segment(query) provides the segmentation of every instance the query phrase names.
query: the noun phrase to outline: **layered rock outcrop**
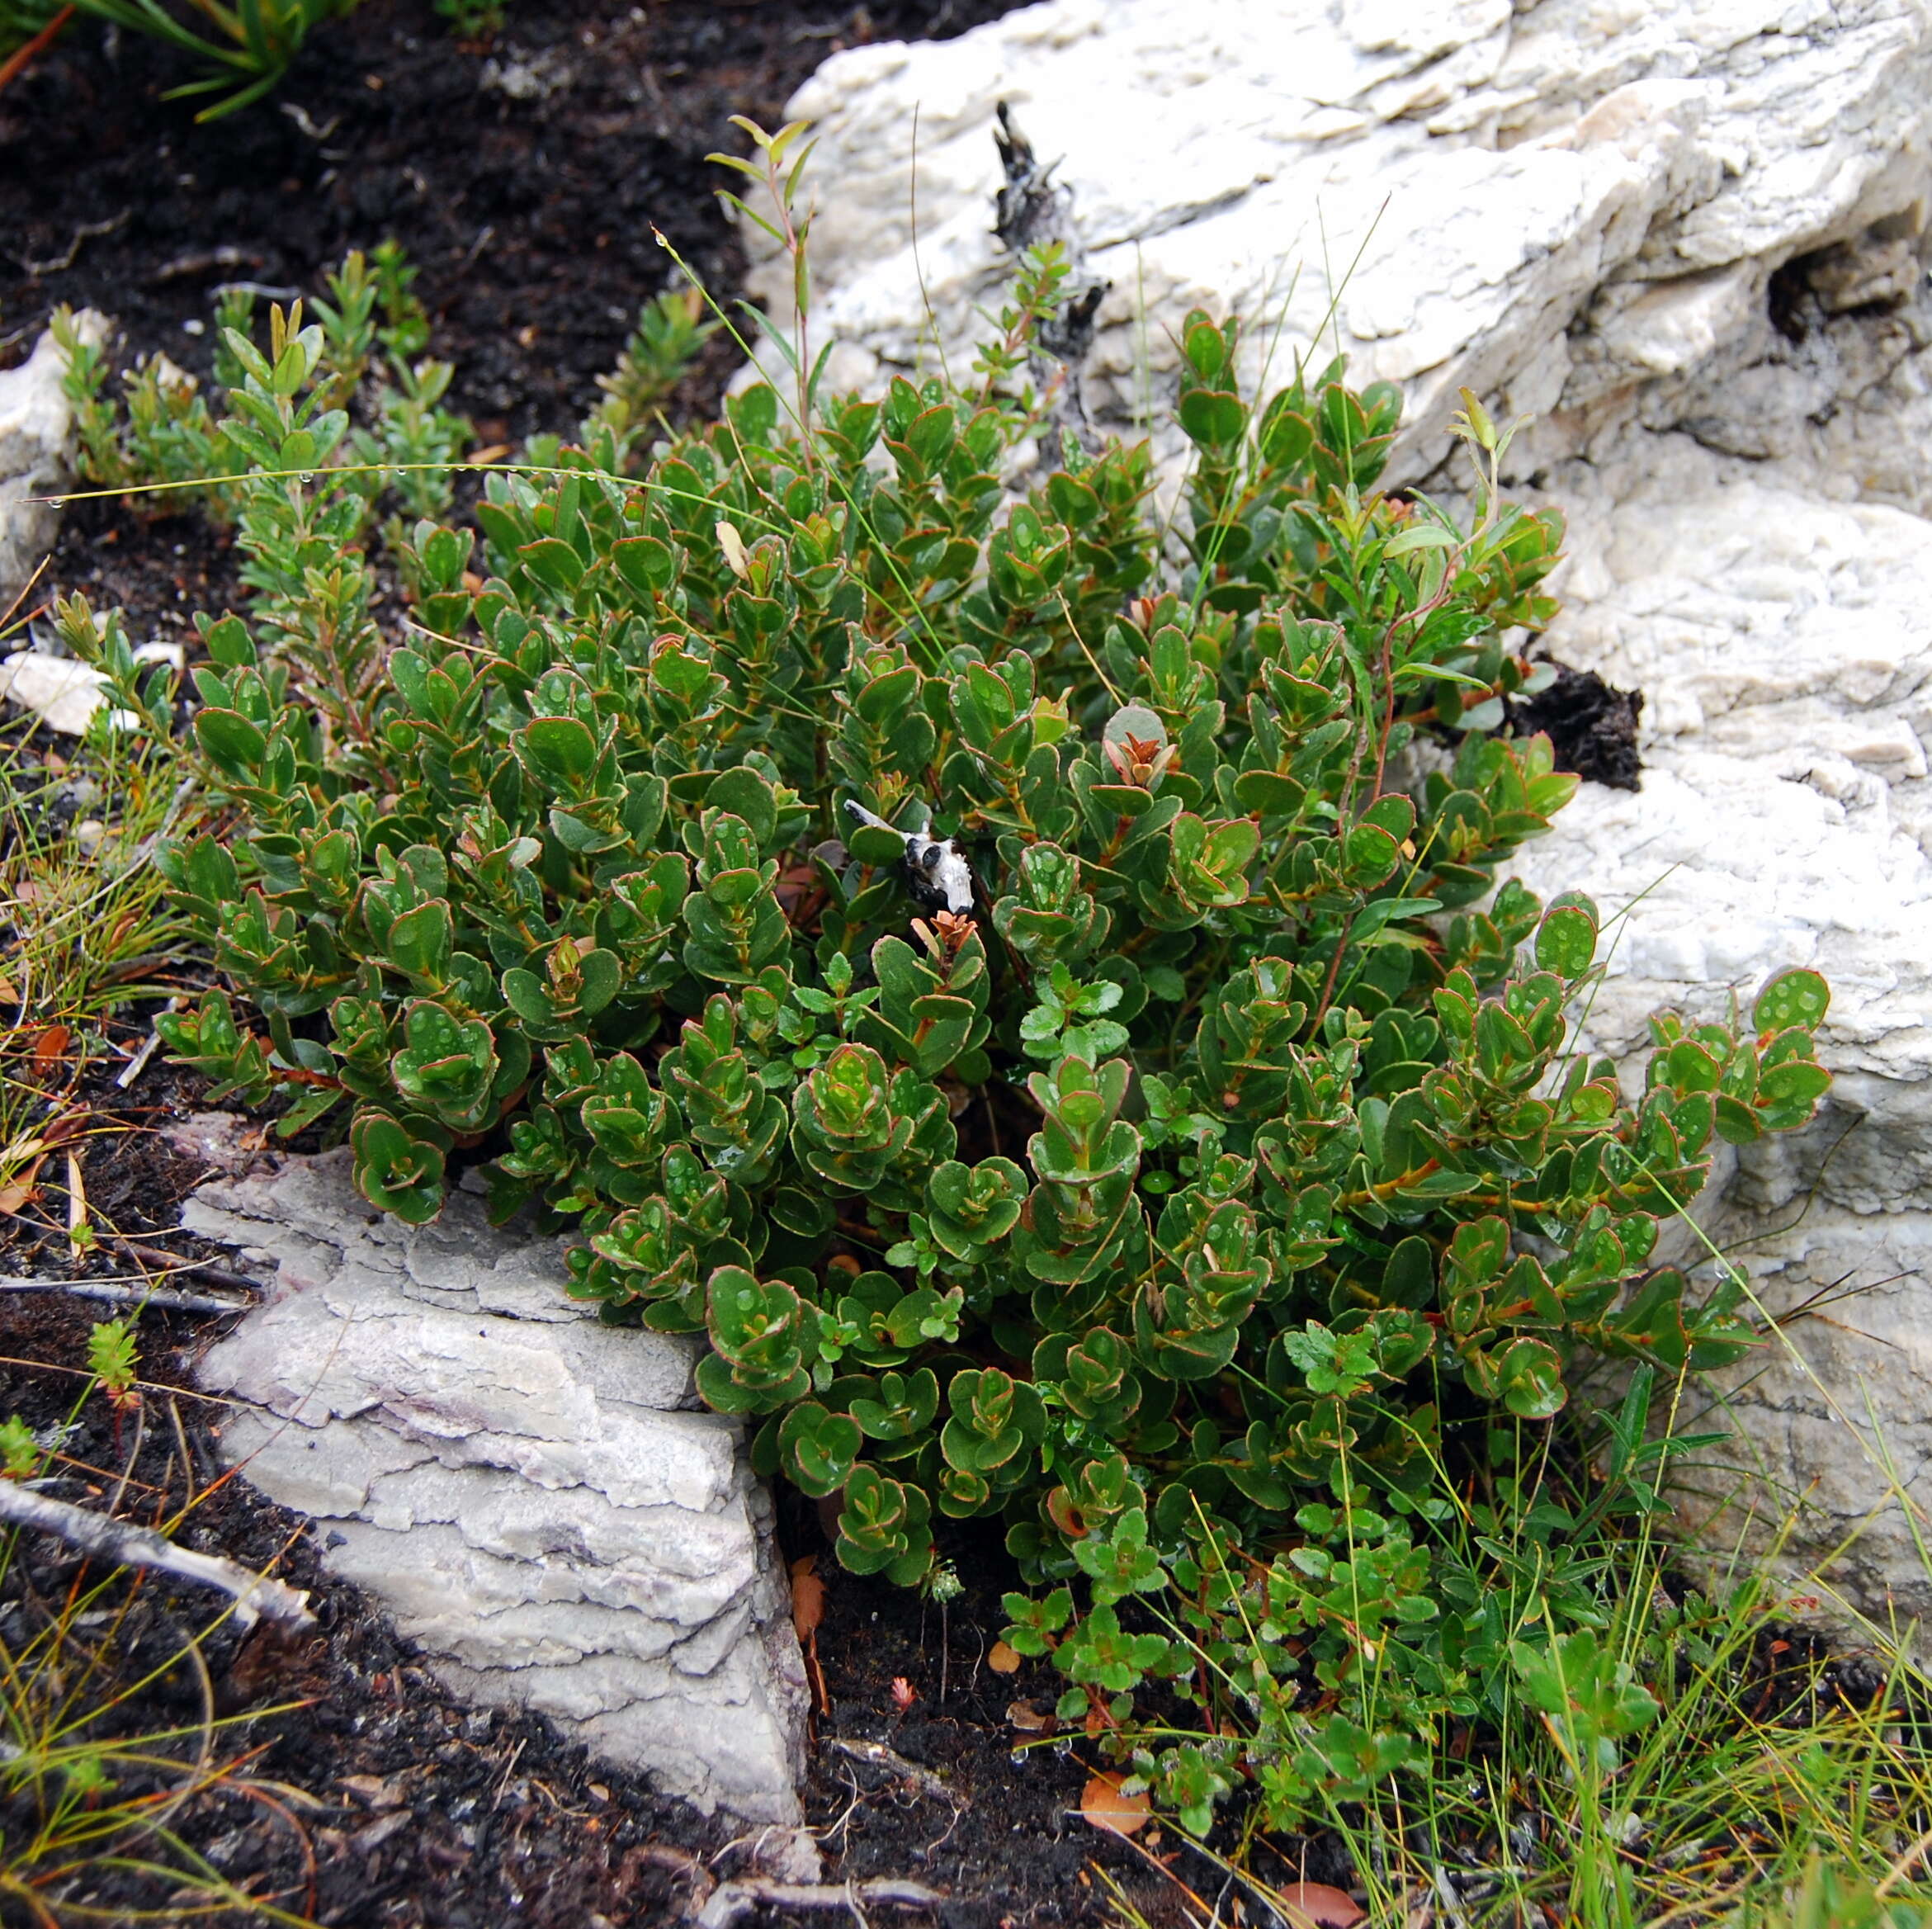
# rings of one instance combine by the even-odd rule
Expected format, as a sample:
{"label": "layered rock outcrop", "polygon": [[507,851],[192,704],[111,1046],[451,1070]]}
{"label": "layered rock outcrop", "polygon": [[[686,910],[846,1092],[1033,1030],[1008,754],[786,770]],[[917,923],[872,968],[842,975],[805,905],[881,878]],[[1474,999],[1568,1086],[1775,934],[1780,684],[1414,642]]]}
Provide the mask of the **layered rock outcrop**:
{"label": "layered rock outcrop", "polygon": [[240,1397],[222,1433],[224,1455],[270,1496],[320,1521],[328,1566],[371,1591],[443,1681],[473,1702],[517,1702],[548,1714],[597,1753],[647,1771],[666,1790],[764,1823],[796,1823],[807,1696],[766,1492],[749,1475],[739,1424],[697,1409],[690,1388],[694,1342],[602,1326],[565,1296],[559,1242],[489,1227],[476,1196],[458,1191],[434,1224],[413,1229],[369,1206],[355,1190],[345,1150],[205,1187],[187,1204],[184,1224],[233,1246],[270,1275],[270,1298],[205,1359],[203,1384]]}

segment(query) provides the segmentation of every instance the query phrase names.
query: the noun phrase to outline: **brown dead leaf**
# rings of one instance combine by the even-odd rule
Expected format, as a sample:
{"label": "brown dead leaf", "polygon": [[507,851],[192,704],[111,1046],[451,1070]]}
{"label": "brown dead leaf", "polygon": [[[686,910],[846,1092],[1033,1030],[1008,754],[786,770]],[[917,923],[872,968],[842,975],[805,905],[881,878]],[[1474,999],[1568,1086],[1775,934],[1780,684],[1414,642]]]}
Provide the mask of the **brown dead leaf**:
{"label": "brown dead leaf", "polygon": [[0,1215],[12,1215],[18,1213],[35,1194],[38,1189],[36,1181],[39,1170],[45,1157],[43,1154],[33,1160],[23,1173],[0,1189]]}
{"label": "brown dead leaf", "polygon": [[63,1058],[72,1039],[73,1033],[66,1025],[57,1024],[45,1027],[34,1038],[31,1047],[31,1066],[35,1074],[44,1074]]}
{"label": "brown dead leaf", "polygon": [[346,1790],[371,1808],[380,1809],[394,1808],[401,1805],[406,1799],[399,1787],[399,1778],[385,1778],[370,1774],[357,1774],[338,1778],[337,1785]]}
{"label": "brown dead leaf", "polygon": [[1091,1776],[1083,1793],[1080,1809],[1084,1818],[1096,1829],[1127,1837],[1133,1834],[1150,1819],[1150,1804],[1145,1793],[1129,1795],[1122,1792],[1119,1776],[1103,1773]]}
{"label": "brown dead leaf", "polygon": [[815,1714],[829,1713],[830,1704],[816,1649],[816,1634],[824,1614],[824,1585],[815,1572],[816,1556],[801,1556],[791,1564],[791,1584],[792,1610],[796,1634],[800,1643]]}
{"label": "brown dead leaf", "polygon": [[824,1583],[815,1573],[815,1556],[805,1556],[794,1561],[790,1570],[792,1615],[796,1636],[802,1643],[812,1639],[823,1619]]}
{"label": "brown dead leaf", "polygon": [[41,1146],[51,1150],[83,1137],[92,1115],[79,1108],[67,1110],[45,1122],[39,1128],[39,1138]]}
{"label": "brown dead leaf", "polygon": [[1365,1919],[1365,1911],[1345,1892],[1322,1884],[1303,1882],[1287,1884],[1278,1892],[1278,1898],[1293,1912],[1323,1929],[1352,1929]]}
{"label": "brown dead leaf", "polygon": [[1056,1725],[1053,1714],[1041,1712],[1028,1700],[1017,1700],[1009,1704],[1006,1713],[1009,1722],[1015,1728],[1023,1733],[1052,1733]]}
{"label": "brown dead leaf", "polygon": [[987,1665],[994,1672],[1009,1676],[1018,1671],[1023,1659],[1017,1651],[1003,1640],[995,1640],[987,1654]]}

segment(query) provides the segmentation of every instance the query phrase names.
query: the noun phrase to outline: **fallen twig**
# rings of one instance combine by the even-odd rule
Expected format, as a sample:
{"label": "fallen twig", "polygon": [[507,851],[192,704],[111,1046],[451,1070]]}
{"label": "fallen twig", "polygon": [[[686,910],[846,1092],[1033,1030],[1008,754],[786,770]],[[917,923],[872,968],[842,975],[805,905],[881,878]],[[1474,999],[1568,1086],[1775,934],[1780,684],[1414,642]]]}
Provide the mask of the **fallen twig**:
{"label": "fallen twig", "polygon": [[816,1910],[847,1909],[862,1922],[864,1907],[881,1904],[908,1908],[937,1908],[948,1899],[939,1893],[910,1880],[877,1879],[842,1884],[799,1884],[762,1879],[749,1879],[724,1883],[711,1894],[696,1917],[697,1929],[730,1929],[759,1907]]}
{"label": "fallen twig", "polygon": [[212,1586],[234,1597],[235,1618],[243,1627],[252,1627],[262,1615],[290,1626],[305,1627],[314,1623],[306,1593],[225,1559],[181,1548],[154,1531],[32,1492],[10,1481],[0,1480],[0,1522],[51,1534],[88,1553],[123,1565],[157,1569],[182,1579]]}
{"label": "fallen twig", "polygon": [[826,1745],[854,1761],[891,1773],[923,1794],[959,1806],[965,1802],[939,1775],[907,1760],[886,1745],[874,1742],[832,1737]]}
{"label": "fallen twig", "polygon": [[248,1311],[253,1302],[182,1291],[168,1288],[84,1279],[68,1280],[0,1276],[0,1292],[53,1292],[116,1305],[149,1306],[178,1311],[231,1314]]}
{"label": "fallen twig", "polygon": [[37,280],[48,274],[63,272],[72,267],[83,246],[89,239],[104,238],[115,233],[130,220],[133,210],[130,207],[104,220],[83,224],[77,228],[64,253],[41,262],[16,255],[10,256],[31,277]]}
{"label": "fallen twig", "polygon": [[152,1266],[170,1278],[192,1275],[220,1286],[231,1287],[253,1295],[261,1293],[264,1284],[260,1279],[225,1265],[196,1259],[184,1259],[179,1255],[110,1233],[102,1235],[108,1242],[145,1266]]}
{"label": "fallen twig", "polygon": [[[146,1040],[115,1080],[117,1090],[128,1090],[141,1076],[158,1047],[161,1041],[158,1028],[151,1028]],[[168,999],[166,1009],[170,1014],[180,1009],[182,1001],[179,995]]]}

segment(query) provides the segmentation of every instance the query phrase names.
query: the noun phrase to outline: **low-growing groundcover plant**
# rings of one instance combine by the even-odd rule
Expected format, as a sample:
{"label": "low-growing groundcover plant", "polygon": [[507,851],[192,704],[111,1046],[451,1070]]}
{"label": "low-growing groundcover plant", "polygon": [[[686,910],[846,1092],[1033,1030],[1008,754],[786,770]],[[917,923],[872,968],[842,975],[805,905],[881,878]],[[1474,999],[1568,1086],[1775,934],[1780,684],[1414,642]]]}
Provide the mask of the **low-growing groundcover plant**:
{"label": "low-growing groundcover plant", "polygon": [[[1528,1704],[1593,1787],[1658,1705],[1618,1650],[1538,1473],[1577,1356],[1636,1363],[1618,1451],[1641,1494],[1672,1448],[1643,1438],[1651,1384],[1735,1359],[1752,1342],[1736,1286],[1651,1264],[1660,1222],[1696,1196],[1714,1148],[1805,1121],[1827,1085],[1812,1043],[1827,995],[1813,973],[1777,974],[1731,1025],[1660,1019],[1641,1097],[1571,1047],[1568,1014],[1596,976],[1599,913],[1575,894],[1545,905],[1495,869],[1574,792],[1544,740],[1487,734],[1531,669],[1508,639],[1547,622],[1561,523],[1500,499],[1500,434],[1471,395],[1456,425],[1479,466],[1473,522],[1377,490],[1400,398],[1310,366],[1259,407],[1236,390],[1236,324],[1187,318],[1177,415],[1197,457],[1174,527],[1155,513],[1146,447],[1047,438],[1028,356],[1063,298],[1064,261],[1036,252],[970,381],[897,380],[877,399],[820,395],[802,353],[796,400],[752,386],[709,425],[645,448],[626,407],[489,483],[475,533],[432,512],[390,533],[413,603],[399,643],[373,614],[377,451],[357,466],[329,330],[276,311],[265,349],[234,329],[226,447],[256,475],[232,487],[253,618],[203,619],[194,755],[228,829],[172,844],[165,873],[260,1026],[220,989],[165,1024],[171,1044],[232,1093],[347,1134],[367,1199],[413,1223],[433,1218],[459,1165],[486,1162],[494,1206],[575,1226],[570,1288],[613,1322],[709,1336],[697,1386],[714,1409],[749,1416],[758,1466],[838,1505],[839,1559],[905,1585],[942,1583],[942,1523],[995,1517],[1024,1577],[1006,1638],[1065,1676],[1060,1717],[1112,1736],[1193,1829],[1241,1781],[1273,1821],[1373,1796],[1439,1728]],[[120,701],[165,730],[168,691],[74,603],[65,631],[116,674]],[[941,908],[925,857],[969,868],[972,909]],[[783,210],[787,135],[758,136]],[[1149,1720],[1176,1695],[1202,1709],[1189,1733]]]}

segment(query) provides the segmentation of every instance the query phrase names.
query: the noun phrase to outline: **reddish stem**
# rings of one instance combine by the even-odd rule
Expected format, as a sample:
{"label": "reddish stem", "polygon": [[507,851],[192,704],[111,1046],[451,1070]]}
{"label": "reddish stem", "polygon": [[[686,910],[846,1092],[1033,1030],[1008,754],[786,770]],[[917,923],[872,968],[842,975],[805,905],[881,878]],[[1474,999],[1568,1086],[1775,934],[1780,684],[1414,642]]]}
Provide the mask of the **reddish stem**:
{"label": "reddish stem", "polygon": [[0,65],[0,92],[3,90],[37,55],[59,35],[73,16],[76,8],[71,3],[63,7],[42,29]]}

